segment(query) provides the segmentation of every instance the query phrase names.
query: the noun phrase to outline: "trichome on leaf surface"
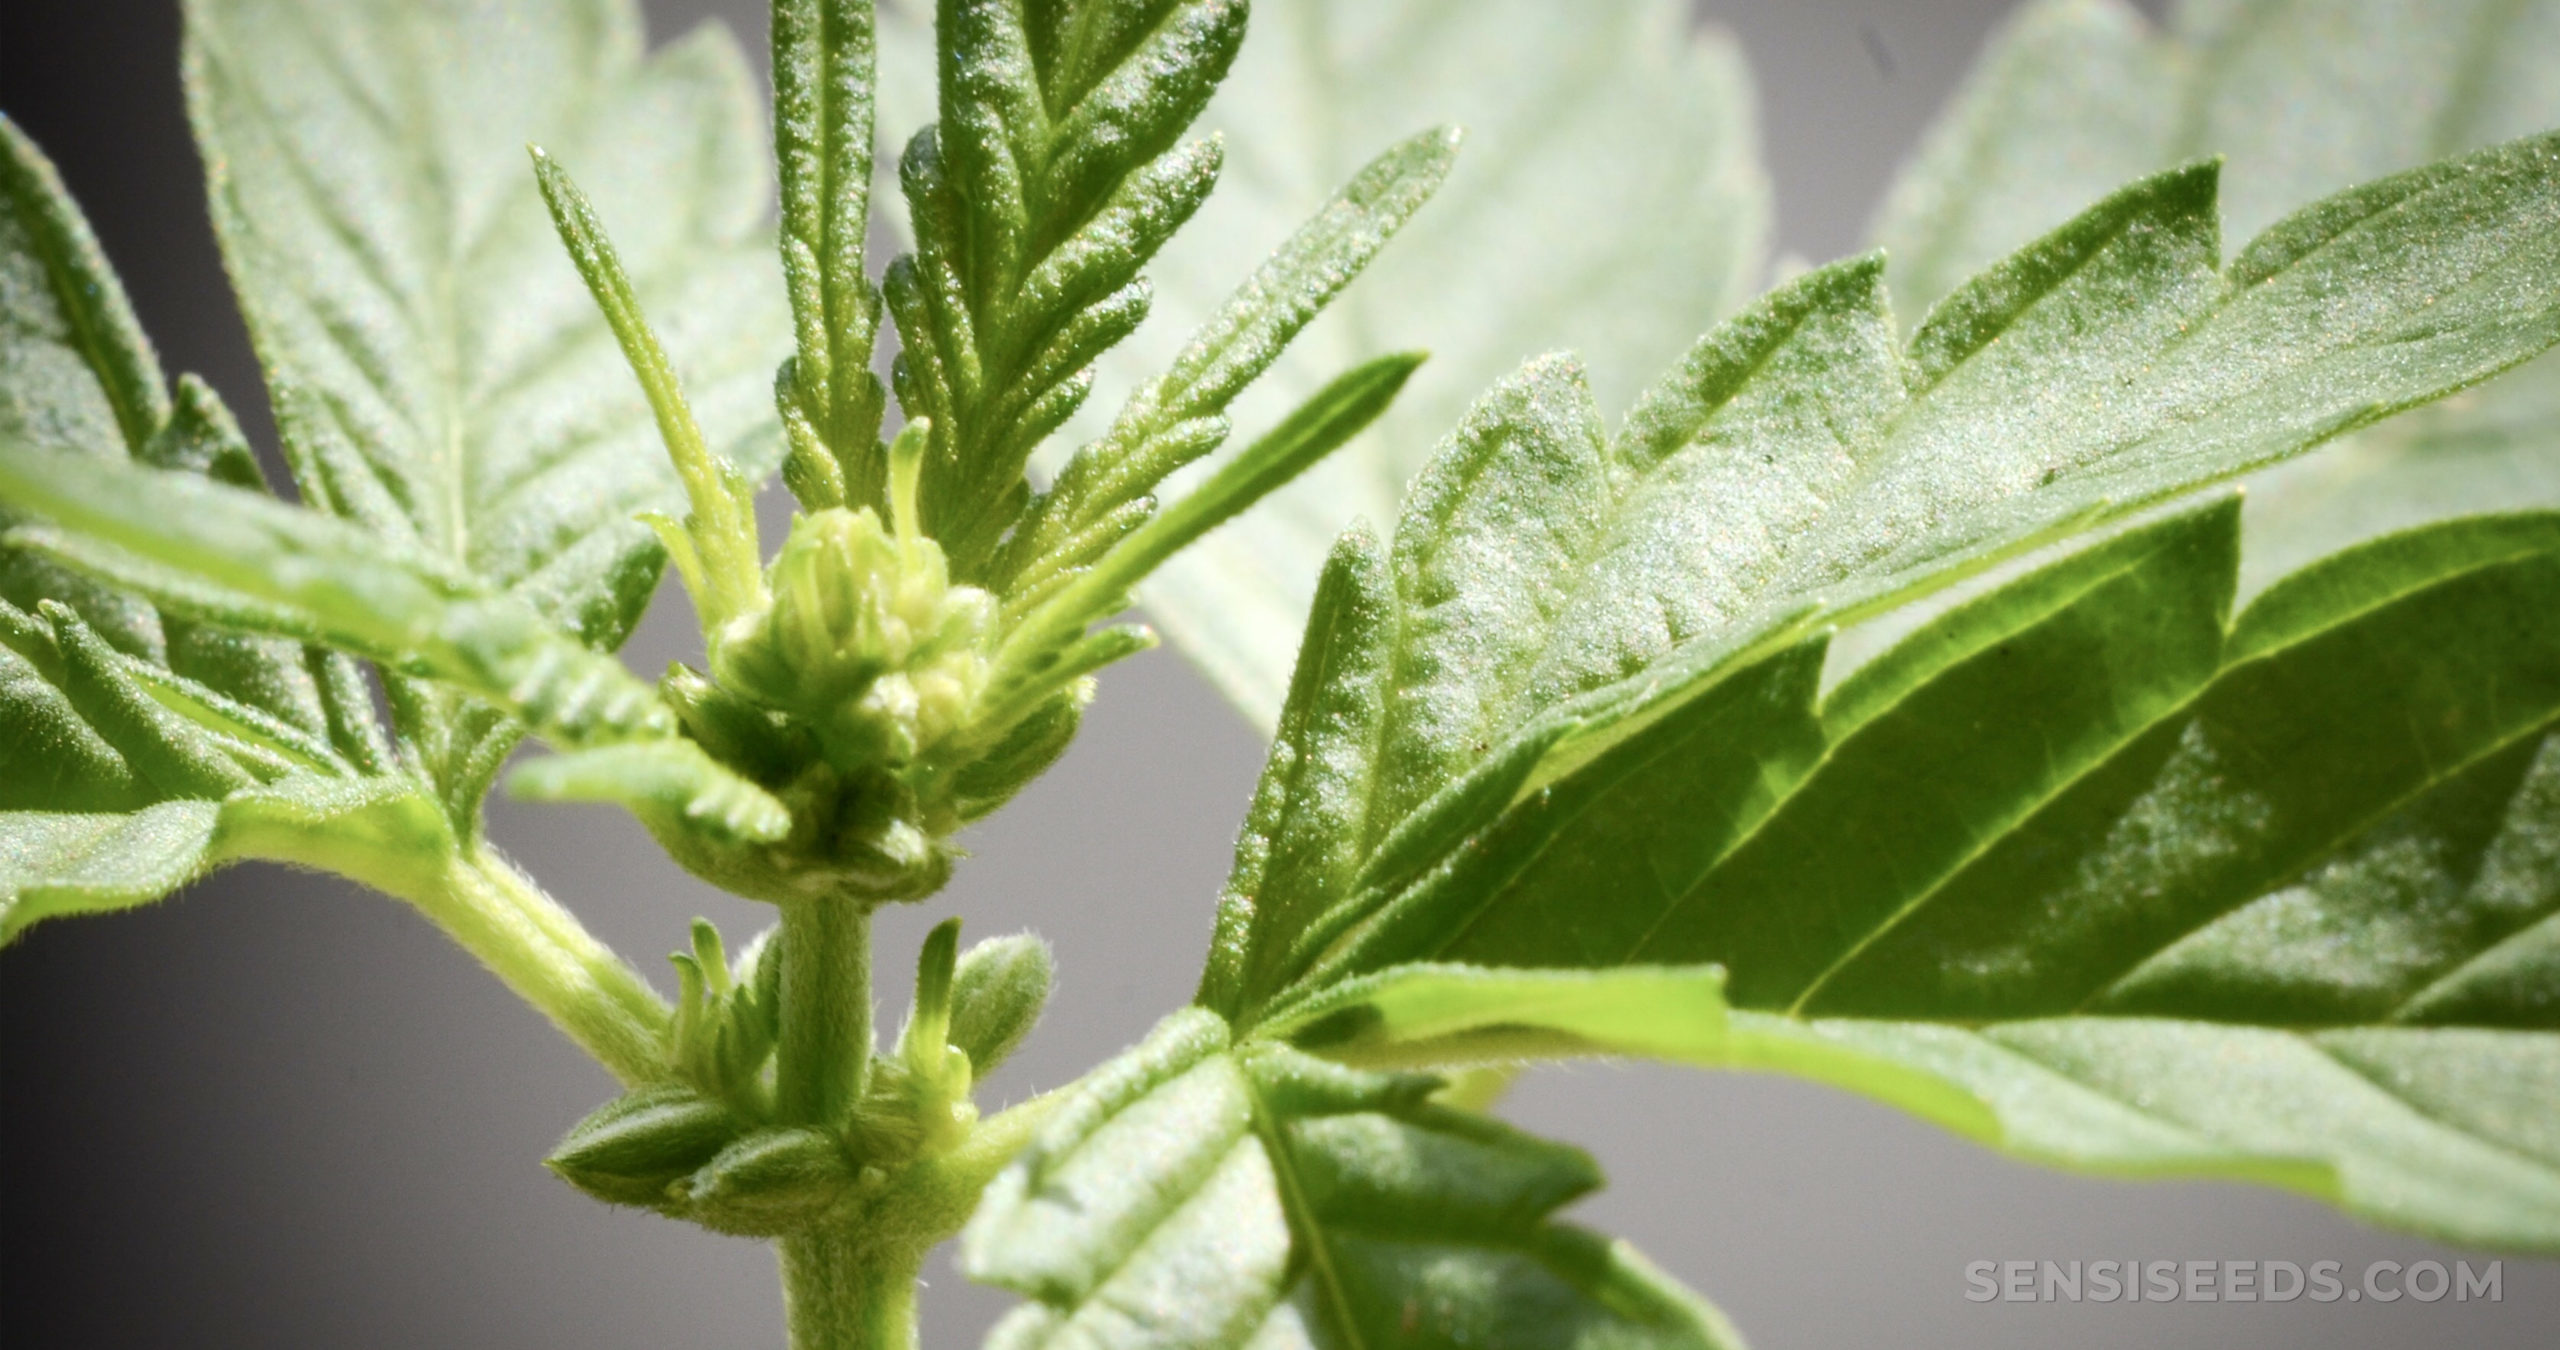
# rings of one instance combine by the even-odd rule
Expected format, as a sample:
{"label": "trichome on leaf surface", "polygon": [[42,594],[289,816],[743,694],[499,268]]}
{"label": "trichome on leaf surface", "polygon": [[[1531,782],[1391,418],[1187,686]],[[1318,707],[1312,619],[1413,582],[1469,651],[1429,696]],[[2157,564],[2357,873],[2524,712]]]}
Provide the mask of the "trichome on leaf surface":
{"label": "trichome on leaf surface", "polygon": [[[2104,1173],[2240,1177],[2303,1190],[2376,1222],[2495,1249],[2560,1248],[2560,366],[2560,80],[2520,56],[2560,13],[2536,3],[2416,19],[2396,44],[2354,3],[2193,4],[2162,33],[2112,3],[2040,3],[2014,20],[1886,208],[1878,253],[1806,270],[1746,303],[1764,210],[1734,58],[1663,0],[1586,23],[1535,4],[1309,2],[1295,43],[1248,47],[1245,0],[944,0],[930,17],[853,0],[775,0],[771,24],[777,221],[740,52],[715,28],[648,55],[626,0],[190,1],[184,68],[218,233],[269,382],[290,489],[279,493],[211,387],[166,377],[42,152],[0,121],[1,929],[145,903],[234,860],[329,869],[410,901],[625,1082],[548,1160],[589,1195],[778,1244],[793,1345],[912,1345],[919,1263],[955,1235],[970,1275],[1024,1294],[1000,1345],[1733,1345],[1725,1320],[1627,1247],[1552,1217],[1600,1181],[1587,1157],[1487,1115],[1502,1069],[1585,1054],[1791,1071],[1871,1094],[2021,1156]],[[873,912],[938,892],[969,828],[1059,757],[1104,667],[1152,643],[1137,598],[1273,733],[1193,1005],[1076,1083],[982,1118],[972,1088],[1033,1028],[1051,977],[1038,939],[929,936],[903,1030],[880,1049],[869,988]],[[738,952],[707,922],[683,941],[673,1005],[482,838],[481,801],[501,778],[526,797],[623,805],[692,873],[777,912]],[[1453,78],[1424,49],[1589,71],[1488,109],[1497,134],[1534,115],[1632,168],[1643,210],[1473,187],[1453,129],[1289,118],[1292,99],[1342,80],[1345,112],[1403,117]],[[1274,249],[1195,229],[1233,147],[1256,220],[1316,170],[1340,188]],[[644,680],[613,657],[670,560],[701,620],[701,659]],[[2381,51],[2435,105],[2300,93],[2305,72],[2372,73]],[[768,551],[753,496],[776,471],[800,509]],[[1457,371],[1363,345],[1445,329]],[[1419,261],[1353,283],[1411,218]],[[1339,295],[1367,321],[1293,341]],[[1518,355],[1590,331],[1598,360]],[[1500,169],[1562,173],[1532,141]],[[1659,334],[1724,313],[1685,353]]]}

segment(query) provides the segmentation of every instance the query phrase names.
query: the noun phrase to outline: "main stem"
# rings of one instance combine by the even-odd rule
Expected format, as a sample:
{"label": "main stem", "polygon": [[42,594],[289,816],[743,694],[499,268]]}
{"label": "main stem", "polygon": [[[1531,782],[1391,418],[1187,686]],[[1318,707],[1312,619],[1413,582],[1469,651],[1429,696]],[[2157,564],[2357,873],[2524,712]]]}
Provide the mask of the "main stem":
{"label": "main stem", "polygon": [[[873,1049],[872,1010],[869,990],[871,906],[865,896],[837,895],[782,905],[779,1035],[776,1050],[777,1111],[783,1122],[833,1129],[843,1126],[861,1096]],[[913,1350],[916,1344],[916,1289],[922,1257],[842,1231],[822,1231],[783,1239],[779,1245],[791,1350]]]}
{"label": "main stem", "polygon": [[917,1350],[917,1298],[923,1254],[883,1244],[866,1245],[854,1234],[827,1232],[784,1239],[780,1244],[790,1350]]}
{"label": "main stem", "polygon": [[843,1125],[860,1097],[872,1050],[872,1009],[869,990],[871,906],[861,896],[843,895],[785,903],[781,908],[781,978],[776,1080],[778,1114],[783,1122],[832,1128]]}

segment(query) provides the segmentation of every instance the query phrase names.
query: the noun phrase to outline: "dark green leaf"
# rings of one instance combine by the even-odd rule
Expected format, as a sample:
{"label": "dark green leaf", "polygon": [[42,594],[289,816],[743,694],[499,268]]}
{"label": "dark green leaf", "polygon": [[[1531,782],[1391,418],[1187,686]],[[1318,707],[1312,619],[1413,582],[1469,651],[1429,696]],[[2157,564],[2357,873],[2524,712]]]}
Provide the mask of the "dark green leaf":
{"label": "dark green leaf", "polygon": [[1773,986],[1811,1011],[1893,1012],[1917,1006],[1959,1017],[2026,1016],[2112,1006],[2111,988],[2150,956],[2214,919],[2291,883],[2389,816],[2488,761],[2524,754],[2560,712],[2560,652],[2539,613],[2560,591],[2560,541],[2545,523],[2542,548],[2498,554],[2454,538],[2483,527],[2505,533],[2509,522],[2436,526],[2439,572],[2420,581],[2358,564],[2390,540],[2345,555],[2294,583],[2323,589],[2321,623],[2306,622],[2299,609],[2261,625],[2246,613],[2235,626],[2229,665],[2188,705],[2158,719],[1933,888],[1923,891],[1818,988]]}
{"label": "dark green leaf", "polygon": [[1008,1348],[1092,1344],[1141,1347],[1372,1345],[1715,1346],[1737,1343],[1722,1319],[1626,1247],[1549,1219],[1555,1209],[1599,1185],[1597,1169],[1579,1152],[1425,1100],[1437,1080],[1348,1070],[1271,1043],[1233,1045],[1216,1017],[1196,1009],[1170,1017],[1145,1042],[1090,1078],[987,1194],[963,1241],[971,1277],[1013,1288],[1036,1300],[998,1326],[991,1343]]}
{"label": "dark green leaf", "polygon": [[[1265,1028],[1314,1027],[1375,985],[1428,976],[1410,961],[1605,968],[1631,961],[1716,962],[1731,971],[1729,1040],[1702,1024],[1666,1058],[1797,1071],[1875,1094],[2024,1155],[2105,1171],[2207,1173],[2293,1185],[2380,1220],[2466,1241],[2550,1248],[2560,1241],[2560,1152],[2518,1104],[2551,1085],[2560,988],[2560,654],[2544,618],[2560,598],[2560,516],[2480,517],[2381,539],[2298,572],[2229,621],[2236,511],[2227,498],[2041,566],[1942,615],[1817,699],[1818,644],[1744,669],[1683,706],[1730,720],[1665,718],[1494,815],[1401,892],[1352,892],[1343,907],[1376,912],[1263,1014]],[[1363,1026],[1337,1022],[1350,1055],[1364,1053]]]}
{"label": "dark green leaf", "polygon": [[[42,918],[142,905],[233,859],[274,857],[374,877],[400,865],[436,865],[455,842],[416,780],[397,771],[358,674],[343,660],[288,642],[201,624],[25,548],[23,530],[0,553],[0,942]],[[190,377],[172,399],[113,273],[49,164],[12,124],[0,119],[0,457],[120,482],[142,476],[133,463],[164,466],[166,480],[247,500],[265,490],[253,456],[213,391]],[[113,505],[127,520],[148,519],[148,510],[126,497]],[[12,490],[10,520],[20,520],[30,498]]]}

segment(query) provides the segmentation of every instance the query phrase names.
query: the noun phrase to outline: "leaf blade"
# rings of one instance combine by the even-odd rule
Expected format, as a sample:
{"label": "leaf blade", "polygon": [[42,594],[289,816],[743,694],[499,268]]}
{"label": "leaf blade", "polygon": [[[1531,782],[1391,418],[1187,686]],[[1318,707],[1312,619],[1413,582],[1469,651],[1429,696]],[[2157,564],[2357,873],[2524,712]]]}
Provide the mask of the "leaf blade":
{"label": "leaf blade", "polygon": [[[2048,0],[2019,10],[1899,181],[1872,229],[1896,257],[1896,302],[1916,313],[1975,269],[2064,218],[2123,178],[2202,153],[2229,157],[2231,191],[2225,204],[2235,234],[2250,233],[2318,195],[2560,123],[2560,84],[2515,54],[2560,34],[2560,8],[2545,1],[2408,8],[2383,0],[2287,0],[2235,10],[2182,8],[2158,31],[2126,5],[2094,0]],[[2468,512],[2560,503],[2543,431],[2560,389],[2560,365],[2549,358],[2458,400],[2353,436],[2320,456],[2259,475],[2250,487],[2250,571],[2244,589],[2349,542]]]}
{"label": "leaf blade", "polygon": [[1720,1062],[1726,1029],[1723,972],[1717,967],[1621,966],[1604,971],[1535,970],[1446,964],[1405,964],[1337,985],[1258,1024],[1255,1031],[1334,1061],[1369,1068],[1498,1064],[1588,1056],[1639,1056],[1672,1061]]}
{"label": "leaf blade", "polygon": [[170,798],[125,813],[93,814],[16,810],[0,812],[0,945],[7,945],[36,922],[73,915],[115,912],[160,900],[211,871],[238,861],[257,859],[323,868],[378,886],[414,875],[422,859],[431,867],[458,847],[440,811],[414,781],[392,778],[361,780],[306,774],[239,791],[222,799]]}
{"label": "leaf blade", "polygon": [[[2555,661],[2535,644],[2560,534],[2536,514],[2458,521],[2376,541],[2309,570],[2226,621],[2210,584],[2197,592],[2213,631],[2210,677],[2108,738],[2116,748],[1940,881],[1926,869],[1894,877],[1910,900],[1808,982],[1800,917],[1842,887],[1822,871],[1862,839],[1859,826],[1804,827],[1778,874],[1816,884],[1731,893],[1720,862],[1691,891],[1760,925],[1750,942],[1648,941],[1576,958],[1538,926],[1474,924],[1439,946],[1381,947],[1375,956],[1611,969],[1629,953],[1726,963],[1736,972],[1726,1033],[1696,1019],[1675,1061],[1795,1072],[1879,1097],[1996,1147],[2058,1165],[2118,1174],[2222,1176],[2299,1189],[2375,1220],[2459,1241],[2546,1250],[2560,1239],[2560,1152],[2498,1104],[2549,1080],[2560,1010],[2547,993],[2560,966],[2560,851],[2549,846],[2560,809],[2560,696],[2533,693]],[[2035,629],[1985,625],[2001,609],[2065,614],[2105,589],[2055,583],[2107,573],[2105,545],[2039,570],[1938,619],[1828,693],[1820,720],[1844,747]],[[2175,768],[2199,726],[2264,729],[2254,751],[2220,755],[2209,774]],[[1667,811],[1604,841],[1621,854],[1691,831],[1687,816]],[[1282,1001],[1270,1015],[1285,1026],[1330,999],[1357,1003],[1357,980]],[[2231,510],[2208,511],[2225,543],[2202,559],[2229,595]],[[1526,830],[1549,800],[1567,800],[1587,768],[1511,808]],[[1960,796],[1974,769],[1951,761],[1927,791]],[[1458,854],[1501,859],[1504,833],[1481,830]],[[2150,803],[2122,782],[2178,784],[2186,799]],[[1545,907],[1589,918],[1587,889]],[[2416,730],[2425,749],[2377,750]],[[1558,875],[1607,879],[1609,872],[1576,865]]]}
{"label": "leaf blade", "polygon": [[[1702,323],[1737,306],[1760,277],[1769,194],[1756,159],[1748,79],[1734,44],[1674,3],[1644,3],[1567,16],[1533,0],[1381,6],[1326,0],[1267,18],[1269,35],[1248,45],[1205,119],[1235,147],[1225,189],[1156,265],[1156,318],[1104,365],[1132,378],[1159,371],[1244,272],[1280,241],[1274,221],[1294,220],[1374,153],[1373,132],[1452,121],[1469,127],[1471,154],[1451,173],[1443,195],[1332,309],[1338,317],[1312,324],[1233,416],[1271,419],[1342,367],[1402,345],[1432,349],[1435,364],[1380,426],[1236,528],[1179,558],[1144,589],[1150,615],[1258,725],[1271,726],[1284,699],[1296,638],[1330,541],[1355,517],[1392,521],[1407,482],[1476,393],[1533,354],[1567,345],[1589,358],[1601,407],[1615,415],[1642,374],[1672,358]],[[1501,83],[1472,78],[1484,68],[1509,72]]]}
{"label": "leaf blade", "polygon": [[[1238,1344],[1261,1336],[1280,1344],[1481,1342],[1496,1331],[1537,1344],[1734,1345],[1723,1320],[1626,1249],[1546,1218],[1555,1207],[1599,1183],[1589,1159],[1483,1119],[1421,1102],[1433,1080],[1345,1071],[1275,1045],[1232,1046],[1217,1019],[1196,1010],[1169,1017],[1144,1044],[1098,1074],[995,1185],[963,1240],[970,1275],[1034,1297],[996,1332],[997,1343],[1021,1347],[1088,1342],[1174,1347]],[[1204,1267],[1193,1253],[1218,1251]]]}
{"label": "leaf blade", "polygon": [[[723,34],[705,33],[643,60],[636,10],[615,0],[515,0],[503,6],[297,7],[247,0],[200,0],[188,7],[186,64],[192,117],[206,158],[216,227],[270,380],[286,449],[306,501],[483,575],[582,637],[611,646],[626,633],[657,574],[658,547],[632,515],[677,504],[672,473],[648,452],[649,419],[513,157],[530,140],[576,157],[609,215],[635,223],[621,241],[642,299],[655,312],[689,318],[665,337],[691,381],[713,445],[760,469],[772,464],[765,340],[783,312],[765,265],[757,127],[741,59]],[[671,183],[688,185],[669,210],[643,206]]]}
{"label": "leaf blade", "polygon": [[[2496,1103],[2547,1093],[2560,1040],[2538,1033],[2380,1029],[2307,1031],[2161,1019],[2091,1018],[1990,1024],[1977,1030],[1937,1023],[1855,1019],[1796,1019],[1736,1012],[1735,1065],[1800,1073],[1904,1107],[1983,1142],[2041,1162],[2107,1175],[2219,1177],[2293,1189],[2391,1226],[2471,1245],[2545,1251],[2560,1245],[2560,1170],[2530,1124],[2495,1115]],[[2469,1089],[2450,1098],[2391,1081],[2415,1064],[2440,1095],[2448,1077]]]}
{"label": "leaf blade", "polygon": [[[431,557],[403,556],[354,524],[188,475],[99,464],[0,442],[0,492],[105,548],[71,547],[66,553],[170,604],[203,607],[218,619],[322,641],[403,670],[448,680],[570,744],[673,734],[673,714],[616,660],[554,629],[519,595],[488,593],[475,579],[448,571]],[[20,541],[51,546],[50,535],[20,532]]]}
{"label": "leaf blade", "polygon": [[[61,556],[25,546],[33,530],[19,524],[0,548],[0,766],[0,944],[47,917],[111,911],[149,902],[238,857],[280,858],[380,877],[390,856],[450,852],[451,835],[385,745],[366,694],[345,663],[294,643],[201,624],[63,565]],[[171,394],[118,281],[48,160],[14,125],[0,118],[0,455],[64,462],[93,475],[160,474],[244,496],[266,490],[255,459],[218,396],[190,376]]]}

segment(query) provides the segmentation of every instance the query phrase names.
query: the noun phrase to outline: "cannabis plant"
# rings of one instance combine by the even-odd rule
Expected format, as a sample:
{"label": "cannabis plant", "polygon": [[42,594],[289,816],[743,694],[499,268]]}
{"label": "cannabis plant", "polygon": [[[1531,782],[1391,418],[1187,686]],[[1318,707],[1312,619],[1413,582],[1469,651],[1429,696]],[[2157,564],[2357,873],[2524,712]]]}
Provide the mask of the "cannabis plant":
{"label": "cannabis plant", "polygon": [[[211,387],[170,383],[38,149],[0,122],[0,932],[157,899],[215,867],[261,858],[340,873],[414,904],[626,1085],[564,1135],[550,1171],[602,1201],[769,1240],[795,1346],[909,1345],[924,1255],[958,1238],[972,1276],[1025,1300],[995,1333],[1004,1346],[1720,1345],[1736,1340],[1665,1273],[1553,1213],[1599,1183],[1583,1154],[1487,1114],[1508,1068],[1575,1055],[1799,1072],[1903,1107],[2026,1158],[2117,1174],[2202,1174],[2296,1187],[2372,1220],[2465,1243],[2560,1249],[2560,517],[2551,364],[2439,403],[2560,343],[2560,86],[2536,65],[2560,10],[2528,3],[2401,21],[2332,4],[2199,5],[2156,36],[2127,11],[2057,2],[2026,14],[1935,137],[1885,214],[1887,250],[1796,273],[1757,299],[1755,180],[1730,71],[1668,5],[1301,5],[1282,64],[1221,102],[1232,137],[1193,134],[1247,32],[1245,0],[942,0],[930,20],[862,0],[775,0],[771,145],[778,219],[729,40],[716,30],[645,57],[623,0],[191,0],[187,91],[291,483],[275,486]],[[1139,597],[1273,733],[1192,1004],[1073,1084],[997,1110],[973,1089],[1031,1031],[1051,978],[1036,938],[963,947],[946,921],[916,952],[916,994],[884,1046],[869,992],[873,916],[928,901],[963,862],[966,832],[1050,766],[1074,736],[1098,672],[1154,641],[1126,612]],[[738,942],[698,922],[675,957],[672,1002],[487,843],[482,800],[514,793],[626,808],[695,875],[774,909],[775,925]],[[1545,121],[1508,187],[1441,204],[1461,137],[1453,129],[1365,124],[1429,57],[1481,76],[1545,47],[1587,77],[1553,108],[1522,85],[1492,114]],[[1210,200],[1229,155],[1258,221],[1332,137],[1374,148],[1329,202],[1213,291],[1149,264]],[[700,621],[700,657],[643,679],[612,656],[671,562]],[[1538,200],[1538,154],[1631,150],[1640,200],[1624,208]],[[1433,235],[1324,352],[1282,354],[1417,213]],[[1654,360],[1657,337],[1732,310],[1657,371],[1518,357],[1558,324]],[[1454,335],[1461,371],[1381,422],[1419,357],[1368,349],[1437,326]],[[1652,221],[1709,222],[1691,256],[1618,241]],[[2339,439],[2248,509],[2233,481]],[[754,494],[777,473],[799,508],[772,548]],[[874,221],[875,179],[895,178],[896,221]]]}

